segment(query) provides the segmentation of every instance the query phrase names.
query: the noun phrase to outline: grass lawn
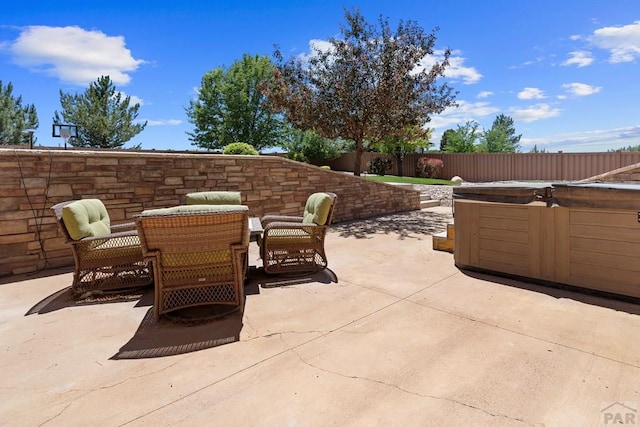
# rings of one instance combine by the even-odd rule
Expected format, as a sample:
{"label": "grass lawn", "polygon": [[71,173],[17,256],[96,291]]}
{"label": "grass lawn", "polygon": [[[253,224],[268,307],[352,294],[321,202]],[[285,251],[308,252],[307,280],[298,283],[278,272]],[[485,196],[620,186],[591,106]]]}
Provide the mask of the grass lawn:
{"label": "grass lawn", "polygon": [[401,177],[389,175],[382,176],[376,175],[370,175],[369,174],[360,176],[363,178],[378,182],[395,183],[425,184],[428,185],[460,185],[449,180],[437,179],[424,178],[412,177]]}

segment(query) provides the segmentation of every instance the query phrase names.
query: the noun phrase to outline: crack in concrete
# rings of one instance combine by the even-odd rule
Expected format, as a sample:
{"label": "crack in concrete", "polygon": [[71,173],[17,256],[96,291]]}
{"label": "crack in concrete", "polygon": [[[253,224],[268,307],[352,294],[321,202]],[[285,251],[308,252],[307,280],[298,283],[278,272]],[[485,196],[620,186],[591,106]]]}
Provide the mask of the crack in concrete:
{"label": "crack in concrete", "polygon": [[[359,319],[372,315],[402,301],[416,305],[463,319],[472,322],[477,322],[481,324],[537,340],[579,352],[587,354],[634,368],[640,368],[640,365],[637,365],[610,357],[574,347],[562,343],[556,342],[540,337],[531,335],[512,329],[507,328],[481,319],[474,318],[433,306],[416,301],[408,300],[413,296],[442,282],[460,273],[456,272],[435,282],[430,285],[416,291],[405,297],[396,297],[398,300],[375,311]],[[356,286],[367,287],[356,284]],[[382,291],[381,293],[390,295]]]}
{"label": "crack in concrete", "polygon": [[414,301],[406,301],[417,305],[446,314],[472,322],[476,322],[480,324],[536,340],[561,347],[571,350],[589,355],[630,367],[640,369],[640,366],[632,363],[617,359],[591,351],[575,347],[562,343],[537,336],[529,334],[480,319],[465,316],[459,313],[453,312],[418,302]]}
{"label": "crack in concrete", "polygon": [[268,338],[275,336],[279,336],[281,337],[287,334],[296,334],[300,335],[309,334],[318,334],[325,335],[334,331],[322,331],[318,330],[300,331],[295,331],[289,330],[291,331],[282,331],[274,332],[263,335],[261,337]]}
{"label": "crack in concrete", "polygon": [[396,384],[390,384],[380,380],[354,375],[347,375],[339,372],[326,369],[313,364],[304,359],[295,349],[290,350],[298,357],[300,361],[308,366],[328,374],[338,376],[344,378],[369,382],[391,388],[407,394],[419,397],[450,402],[459,405],[481,412],[492,417],[498,417],[532,426],[537,426],[541,423],[533,423],[522,418],[514,417],[504,414],[494,413],[480,407],[452,398],[425,394],[405,389]]}
{"label": "crack in concrete", "polygon": [[261,335],[257,335],[252,337],[248,337],[242,340],[242,342],[247,342],[252,341],[257,339],[266,338],[278,337],[282,339],[287,334],[295,335],[316,334],[320,334],[321,337],[333,331],[309,330],[311,331],[280,331],[268,333]]}
{"label": "crack in concrete", "polygon": [[43,422],[39,424],[40,427],[45,425],[52,421],[53,421],[65,412],[75,401],[75,398],[74,400],[70,402],[64,407],[56,414],[55,414],[51,417]]}
{"label": "crack in concrete", "polygon": [[184,361],[177,361],[154,371],[135,376],[131,376],[119,382],[113,384],[87,389],[72,388],[65,391],[65,393],[70,392],[85,392],[82,395],[75,397],[63,408],[59,412],[43,422],[39,425],[41,426],[45,425],[55,420],[67,411],[68,408],[76,402],[97,391],[106,390],[119,386],[129,381],[139,379],[148,376],[153,375],[173,367]]}

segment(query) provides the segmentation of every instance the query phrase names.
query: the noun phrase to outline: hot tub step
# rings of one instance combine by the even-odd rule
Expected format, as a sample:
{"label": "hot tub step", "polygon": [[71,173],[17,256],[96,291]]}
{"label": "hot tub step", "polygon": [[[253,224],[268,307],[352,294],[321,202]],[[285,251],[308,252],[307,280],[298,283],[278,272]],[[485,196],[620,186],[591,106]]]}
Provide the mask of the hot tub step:
{"label": "hot tub step", "polygon": [[455,233],[454,224],[447,224],[447,230],[432,236],[433,248],[435,250],[444,251],[452,253],[454,252],[454,239]]}

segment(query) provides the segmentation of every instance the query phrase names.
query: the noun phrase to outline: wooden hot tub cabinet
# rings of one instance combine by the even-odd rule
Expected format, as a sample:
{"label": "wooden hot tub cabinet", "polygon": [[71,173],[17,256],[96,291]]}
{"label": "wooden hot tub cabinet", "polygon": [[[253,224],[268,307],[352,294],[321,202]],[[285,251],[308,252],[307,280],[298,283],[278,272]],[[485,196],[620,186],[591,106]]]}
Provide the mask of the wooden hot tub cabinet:
{"label": "wooden hot tub cabinet", "polygon": [[532,279],[536,281],[562,284],[632,297],[640,299],[640,186],[635,184],[541,184],[537,186],[488,186],[462,187],[454,189],[454,221],[455,225],[454,258],[458,267]]}

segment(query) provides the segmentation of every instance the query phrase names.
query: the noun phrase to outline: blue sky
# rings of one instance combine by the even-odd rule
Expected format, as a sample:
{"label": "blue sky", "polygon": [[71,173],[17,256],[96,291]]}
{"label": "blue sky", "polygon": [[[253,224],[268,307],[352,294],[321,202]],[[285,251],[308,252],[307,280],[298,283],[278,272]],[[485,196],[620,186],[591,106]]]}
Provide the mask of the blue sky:
{"label": "blue sky", "polygon": [[280,1],[119,1],[98,2],[89,0],[56,2],[28,0],[5,2],[0,19],[0,81],[13,83],[15,96],[21,95],[25,104],[35,104],[39,116],[38,143],[47,146],[62,146],[62,140],[50,137],[53,112],[60,109],[59,92],[81,93],[101,75],[109,75],[119,90],[141,104],[138,117],[149,122],[145,130],[124,146],[140,143],[144,149],[195,150],[185,133],[193,129],[184,111],[207,70],[230,65],[244,54],[272,55],[274,43],[288,56],[309,54],[310,44],[339,34],[339,26],[344,23],[344,8],[358,7],[369,22],[375,22],[380,15],[389,18],[393,27],[400,20],[414,20],[428,32],[438,26],[436,49],[452,48],[453,52],[446,79],[458,92],[458,106],[432,117],[433,141],[438,146],[442,132],[472,119],[487,129],[499,113],[513,117],[517,133],[522,133],[522,152],[527,152],[535,145],[548,151],[593,152],[640,144],[640,0],[523,1],[517,0],[466,0],[448,1],[416,0],[337,2],[332,0]]}

